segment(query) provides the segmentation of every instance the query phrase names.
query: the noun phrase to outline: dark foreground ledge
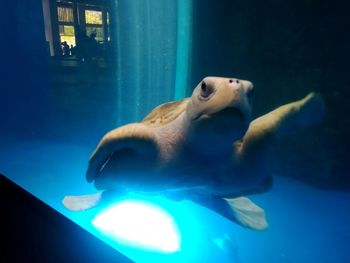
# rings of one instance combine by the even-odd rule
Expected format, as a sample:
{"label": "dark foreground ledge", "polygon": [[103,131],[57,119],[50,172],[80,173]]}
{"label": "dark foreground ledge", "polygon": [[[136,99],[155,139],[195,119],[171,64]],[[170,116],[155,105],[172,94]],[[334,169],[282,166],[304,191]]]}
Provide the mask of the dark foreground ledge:
{"label": "dark foreground ledge", "polygon": [[60,263],[101,262],[131,262],[131,261],[59,213],[0,174],[0,263],[27,262]]}

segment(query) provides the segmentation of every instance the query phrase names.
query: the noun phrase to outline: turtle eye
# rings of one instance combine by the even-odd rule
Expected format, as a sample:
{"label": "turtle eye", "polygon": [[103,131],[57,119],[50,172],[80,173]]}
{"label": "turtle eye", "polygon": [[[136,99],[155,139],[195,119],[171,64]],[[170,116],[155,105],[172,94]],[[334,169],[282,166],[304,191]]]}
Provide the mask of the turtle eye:
{"label": "turtle eye", "polygon": [[206,82],[202,81],[201,86],[201,97],[206,98],[208,98],[213,92],[213,88],[205,83]]}

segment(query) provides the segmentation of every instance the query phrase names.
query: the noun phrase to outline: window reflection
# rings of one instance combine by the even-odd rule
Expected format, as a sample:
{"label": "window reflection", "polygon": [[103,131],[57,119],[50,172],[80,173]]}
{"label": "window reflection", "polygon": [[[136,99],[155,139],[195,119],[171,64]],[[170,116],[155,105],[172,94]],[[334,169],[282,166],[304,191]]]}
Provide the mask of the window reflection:
{"label": "window reflection", "polygon": [[113,1],[103,0],[43,0],[43,6],[45,25],[45,34],[51,56],[75,59],[79,61],[84,61],[94,59],[104,60],[110,55],[111,39],[113,39],[110,20],[111,11],[114,6]]}

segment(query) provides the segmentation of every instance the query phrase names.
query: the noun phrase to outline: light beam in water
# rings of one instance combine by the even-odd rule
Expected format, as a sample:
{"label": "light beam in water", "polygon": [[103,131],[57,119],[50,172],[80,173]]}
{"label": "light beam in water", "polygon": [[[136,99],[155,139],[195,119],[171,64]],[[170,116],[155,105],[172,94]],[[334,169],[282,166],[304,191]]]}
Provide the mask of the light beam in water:
{"label": "light beam in water", "polygon": [[184,98],[186,96],[186,92],[189,70],[189,63],[191,52],[190,47],[192,15],[192,5],[191,1],[183,0],[178,0],[177,5],[178,10],[177,13],[177,40],[176,63],[176,81],[175,86],[174,99],[177,100]]}

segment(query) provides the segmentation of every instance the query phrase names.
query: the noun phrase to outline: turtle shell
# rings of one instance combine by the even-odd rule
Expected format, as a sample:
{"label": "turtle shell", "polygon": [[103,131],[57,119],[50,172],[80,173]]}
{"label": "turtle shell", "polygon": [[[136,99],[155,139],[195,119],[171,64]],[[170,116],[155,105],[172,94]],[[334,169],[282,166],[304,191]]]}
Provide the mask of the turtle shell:
{"label": "turtle shell", "polygon": [[185,111],[190,100],[188,97],[184,99],[178,101],[174,101],[162,104],[158,106],[149,113],[142,121],[143,124],[154,127],[159,127],[169,123],[176,119],[181,113]]}

